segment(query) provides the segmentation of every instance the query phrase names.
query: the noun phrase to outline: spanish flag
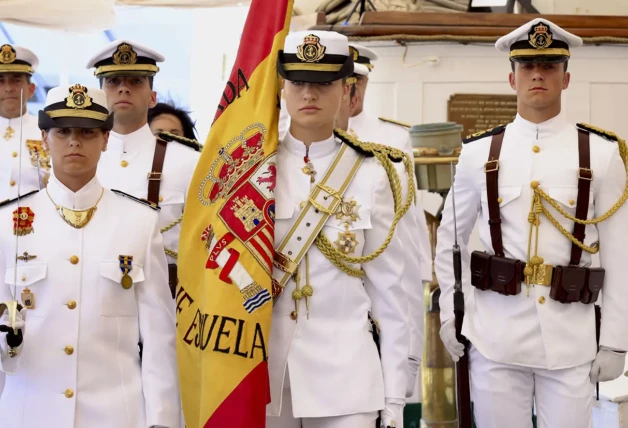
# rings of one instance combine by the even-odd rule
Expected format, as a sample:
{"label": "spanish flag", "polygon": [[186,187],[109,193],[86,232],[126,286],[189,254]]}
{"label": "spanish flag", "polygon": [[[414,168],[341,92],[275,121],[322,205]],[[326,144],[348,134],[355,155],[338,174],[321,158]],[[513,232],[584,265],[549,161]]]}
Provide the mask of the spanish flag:
{"label": "spanish flag", "polygon": [[178,258],[180,283],[177,292],[177,347],[182,401],[187,428],[256,428],[265,426],[265,410],[270,398],[267,364],[273,293],[271,279],[273,255],[276,169],[275,154],[278,142],[279,98],[280,87],[276,67],[277,57],[289,29],[293,0],[252,0],[235,64],[219,104],[212,127],[190,185],[182,226]]}

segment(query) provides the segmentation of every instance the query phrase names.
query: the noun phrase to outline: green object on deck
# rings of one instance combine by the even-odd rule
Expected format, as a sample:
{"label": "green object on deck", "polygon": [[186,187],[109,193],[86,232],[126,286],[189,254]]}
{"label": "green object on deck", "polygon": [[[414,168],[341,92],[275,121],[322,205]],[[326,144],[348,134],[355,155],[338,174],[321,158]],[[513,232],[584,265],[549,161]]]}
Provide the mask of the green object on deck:
{"label": "green object on deck", "polygon": [[[409,403],[405,405],[404,414],[404,428],[420,428],[421,412],[421,403]],[[533,427],[537,428],[536,417],[534,414],[532,418],[533,422]],[[474,422],[473,427],[478,428]]]}

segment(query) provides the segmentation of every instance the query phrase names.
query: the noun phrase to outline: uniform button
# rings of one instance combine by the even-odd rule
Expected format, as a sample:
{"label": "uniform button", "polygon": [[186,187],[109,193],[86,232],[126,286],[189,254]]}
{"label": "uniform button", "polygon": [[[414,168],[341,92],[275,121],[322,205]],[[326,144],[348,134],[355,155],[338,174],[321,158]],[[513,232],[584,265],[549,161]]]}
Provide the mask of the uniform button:
{"label": "uniform button", "polygon": [[16,182],[14,180],[10,180],[10,186],[13,186],[11,187],[15,186]]}
{"label": "uniform button", "polygon": [[569,202],[570,205],[575,205],[575,200],[571,199]]}
{"label": "uniform button", "polygon": [[163,202],[163,196],[159,196],[158,200],[159,202]]}
{"label": "uniform button", "polygon": [[71,346],[66,346],[65,349],[65,353],[68,355],[72,355],[74,352],[74,348]]}
{"label": "uniform button", "polygon": [[69,260],[71,264],[75,264],[74,265],[78,264],[79,260],[78,256],[74,255],[72,255]]}
{"label": "uniform button", "polygon": [[501,197],[498,197],[497,202],[500,203],[503,201]]}
{"label": "uniform button", "polygon": [[74,310],[76,308],[77,304],[74,300],[70,300],[66,305],[70,310]]}
{"label": "uniform button", "polygon": [[539,182],[537,181],[532,181],[530,185],[531,185],[531,188],[536,189],[538,188],[539,184]]}
{"label": "uniform button", "polygon": [[66,398],[72,398],[74,395],[74,391],[71,389],[66,389],[64,394]]}
{"label": "uniform button", "polygon": [[122,160],[120,164],[121,166],[125,168],[126,167],[128,166],[128,162],[126,160]]}
{"label": "uniform button", "polygon": [[296,320],[297,318],[297,313],[296,311],[292,311],[290,314],[291,321],[292,320]]}
{"label": "uniform button", "polygon": [[545,300],[545,297],[544,296],[540,296],[538,300],[538,301],[540,304],[544,304]]}
{"label": "uniform button", "polygon": [[16,158],[18,155],[18,153],[16,152],[12,152],[12,157]]}
{"label": "uniform button", "polygon": [[306,203],[306,201],[302,201],[299,206],[301,210],[302,209],[305,207]]}
{"label": "uniform button", "polygon": [[27,278],[25,277],[27,276],[22,276],[21,280],[23,281],[21,282],[25,282]]}
{"label": "uniform button", "polygon": [[539,153],[540,152],[540,148],[538,146],[534,146],[533,148],[533,152],[535,153]]}

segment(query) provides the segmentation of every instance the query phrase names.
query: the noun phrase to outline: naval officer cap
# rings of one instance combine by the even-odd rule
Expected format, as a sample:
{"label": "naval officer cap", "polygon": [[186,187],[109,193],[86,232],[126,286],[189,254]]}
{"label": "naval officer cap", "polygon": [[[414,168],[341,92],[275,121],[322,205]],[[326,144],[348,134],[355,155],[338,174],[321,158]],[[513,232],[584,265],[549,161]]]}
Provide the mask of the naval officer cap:
{"label": "naval officer cap", "polygon": [[79,84],[68,86],[61,86],[50,89],[48,93],[44,109],[39,111],[38,124],[40,129],[63,128],[79,128],[92,129],[99,128],[109,132],[113,126],[113,115],[108,111],[105,92],[98,88],[86,87]]}
{"label": "naval officer cap", "polygon": [[[359,64],[362,68],[366,68],[369,72],[374,68],[373,61],[377,60],[378,57],[374,50],[373,50],[361,45],[350,43],[349,48],[355,64]],[[368,72],[366,74],[358,73],[364,75],[368,75]]]}
{"label": "naval officer cap", "polygon": [[88,62],[87,68],[95,68],[94,75],[98,77],[104,77],[116,75],[121,76],[153,76],[159,71],[158,62],[163,62],[165,59],[161,54],[149,48],[128,40],[116,40],[107,45]]}
{"label": "naval officer cap", "polygon": [[24,73],[32,76],[39,64],[38,57],[30,50],[26,48],[18,46],[14,46],[9,44],[0,45],[0,73]]}
{"label": "naval officer cap", "polygon": [[497,50],[504,52],[509,52],[510,60],[514,62],[547,62],[558,63],[567,61],[570,57],[570,48],[581,47],[583,43],[581,38],[564,30],[555,24],[548,20],[543,18],[537,18],[531,21],[499,39],[496,43]]}
{"label": "naval officer cap", "polygon": [[336,32],[328,31],[298,31],[287,35],[283,50],[279,51],[277,67],[280,75],[286,80],[316,83],[324,83],[342,79],[350,76],[354,71],[354,65],[353,60],[349,53],[348,41],[347,37]]}

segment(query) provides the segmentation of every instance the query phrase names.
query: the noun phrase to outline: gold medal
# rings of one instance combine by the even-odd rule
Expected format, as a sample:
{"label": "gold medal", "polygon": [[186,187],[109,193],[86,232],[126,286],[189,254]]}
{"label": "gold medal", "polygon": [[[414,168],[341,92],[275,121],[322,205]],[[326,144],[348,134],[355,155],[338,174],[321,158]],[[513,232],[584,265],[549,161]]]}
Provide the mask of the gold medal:
{"label": "gold medal", "polygon": [[121,284],[123,288],[128,290],[129,289],[132,287],[133,283],[133,281],[131,277],[127,274],[124,274],[121,280]]}
{"label": "gold medal", "polygon": [[33,309],[35,308],[34,295],[27,286],[26,286],[21,294],[21,301],[23,306],[28,309]]}
{"label": "gold medal", "polygon": [[13,136],[15,132],[15,130],[9,125],[5,131],[4,135],[4,139],[6,140],[10,140]]}

